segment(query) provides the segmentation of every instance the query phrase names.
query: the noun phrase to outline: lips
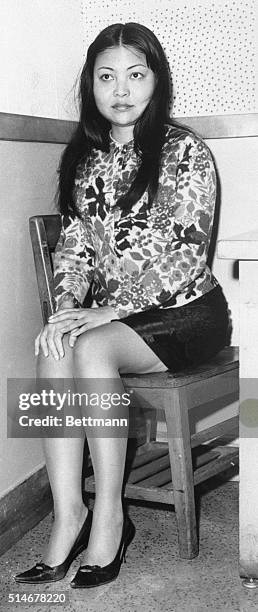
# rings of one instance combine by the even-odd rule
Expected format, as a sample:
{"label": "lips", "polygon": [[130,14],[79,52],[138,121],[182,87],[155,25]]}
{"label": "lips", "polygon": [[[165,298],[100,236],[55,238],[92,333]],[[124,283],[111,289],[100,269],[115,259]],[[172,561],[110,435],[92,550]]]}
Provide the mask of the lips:
{"label": "lips", "polygon": [[117,110],[126,110],[130,108],[132,108],[133,105],[121,104],[116,104],[111,107]]}

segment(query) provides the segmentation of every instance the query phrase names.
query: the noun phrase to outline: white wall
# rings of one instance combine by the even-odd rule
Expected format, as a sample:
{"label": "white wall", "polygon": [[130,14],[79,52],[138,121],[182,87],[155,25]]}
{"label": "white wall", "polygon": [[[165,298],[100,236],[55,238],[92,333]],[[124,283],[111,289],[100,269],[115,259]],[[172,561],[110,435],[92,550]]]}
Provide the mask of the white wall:
{"label": "white wall", "polygon": [[1,400],[0,423],[1,438],[0,451],[0,497],[44,464],[40,439],[6,439],[7,424],[6,395],[7,378],[33,378],[35,373],[34,340],[42,325],[41,315],[28,224],[28,217],[36,214],[53,213],[53,197],[56,187],[56,169],[62,146],[36,143],[6,142],[1,141],[0,146],[0,163],[1,167],[0,182],[1,206],[1,231],[0,254],[1,293],[0,314],[2,323],[0,336],[1,344],[0,362],[1,382]]}
{"label": "white wall", "polygon": [[[34,214],[53,212],[53,198],[56,186],[56,171],[62,147],[58,145],[27,143],[0,142],[0,160],[1,168],[0,187],[2,216],[1,229],[1,255],[0,260],[2,265],[1,318],[3,322],[1,330],[1,402],[0,497],[38,469],[44,463],[40,440],[6,439],[6,377],[34,377],[34,339],[41,326],[41,317],[28,226],[28,217]],[[0,55],[2,60],[0,70],[0,112],[34,115],[62,118],[77,118],[77,112],[74,106],[73,85],[80,71],[83,55],[83,41],[79,0],[0,0]]]}
{"label": "white wall", "polygon": [[0,111],[52,117],[63,119],[76,117],[72,89],[85,58],[88,46],[101,29],[112,23],[134,21],[142,23],[154,31],[164,47],[171,67],[175,97],[174,114],[178,116],[258,112],[258,80],[254,80],[257,69],[257,29],[258,3],[254,0],[197,0],[172,0],[64,0],[0,0],[0,57],[5,59],[1,64],[0,79]]}
{"label": "white wall", "polygon": [[0,0],[0,55],[2,59],[0,74],[0,112],[44,116],[63,119],[78,117],[74,106],[74,99],[73,86],[83,63],[83,46],[82,23],[80,11],[81,0]]}

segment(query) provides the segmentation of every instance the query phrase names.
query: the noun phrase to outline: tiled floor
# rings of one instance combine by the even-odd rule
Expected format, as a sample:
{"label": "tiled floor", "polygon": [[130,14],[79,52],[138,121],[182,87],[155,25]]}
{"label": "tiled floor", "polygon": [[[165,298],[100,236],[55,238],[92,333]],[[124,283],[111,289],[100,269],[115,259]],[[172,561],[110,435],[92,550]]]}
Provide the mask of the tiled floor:
{"label": "tiled floor", "polygon": [[218,486],[214,488],[214,480],[202,487],[200,501],[200,555],[192,561],[179,560],[178,556],[175,513],[166,508],[130,504],[129,510],[136,527],[136,535],[127,552],[127,563],[123,565],[116,581],[99,588],[87,590],[73,590],[68,586],[79,564],[79,557],[73,564],[64,580],[51,584],[39,586],[19,585],[14,582],[13,574],[30,567],[39,559],[42,547],[48,537],[52,518],[52,513],[0,558],[0,569],[2,577],[0,591],[1,611],[17,610],[34,612],[60,612],[61,607],[54,604],[27,604],[21,603],[7,605],[8,593],[37,593],[44,594],[65,593],[67,603],[62,605],[66,612],[202,612],[208,609],[212,612],[237,611],[243,612],[258,611],[258,589],[250,591],[244,589],[238,575],[238,482],[230,482],[216,481]]}

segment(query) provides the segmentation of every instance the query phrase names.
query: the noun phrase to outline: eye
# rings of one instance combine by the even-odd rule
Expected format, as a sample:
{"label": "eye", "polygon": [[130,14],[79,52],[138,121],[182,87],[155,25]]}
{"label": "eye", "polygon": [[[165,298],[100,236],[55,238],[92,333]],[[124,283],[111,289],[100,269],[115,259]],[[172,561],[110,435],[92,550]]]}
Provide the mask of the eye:
{"label": "eye", "polygon": [[101,75],[100,78],[100,79],[104,81],[108,81],[113,78],[112,75],[108,73],[105,73]]}
{"label": "eye", "polygon": [[144,77],[144,75],[142,73],[138,72],[132,72],[134,73],[130,73],[132,74],[130,75],[133,80],[138,80]]}

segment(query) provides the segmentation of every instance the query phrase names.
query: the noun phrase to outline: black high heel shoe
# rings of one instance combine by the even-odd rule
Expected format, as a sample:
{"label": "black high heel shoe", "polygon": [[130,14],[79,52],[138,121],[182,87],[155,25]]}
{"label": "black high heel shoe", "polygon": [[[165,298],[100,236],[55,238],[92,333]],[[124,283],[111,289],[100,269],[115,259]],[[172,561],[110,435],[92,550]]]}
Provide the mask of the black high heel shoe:
{"label": "black high heel shoe", "polygon": [[116,555],[111,563],[103,567],[96,565],[84,565],[80,567],[71,583],[70,582],[72,588],[90,588],[100,586],[116,579],[119,573],[122,562],[127,560],[125,557],[127,548],[135,534],[135,527],[130,518],[125,516],[120,544]]}
{"label": "black high heel shoe", "polygon": [[33,584],[58,581],[64,578],[71,564],[76,557],[87,547],[89,538],[93,514],[91,510],[88,510],[87,516],[81,529],[68,555],[62,564],[52,567],[42,562],[38,563],[30,569],[22,573],[18,574],[14,577],[16,582],[32,583]]}

